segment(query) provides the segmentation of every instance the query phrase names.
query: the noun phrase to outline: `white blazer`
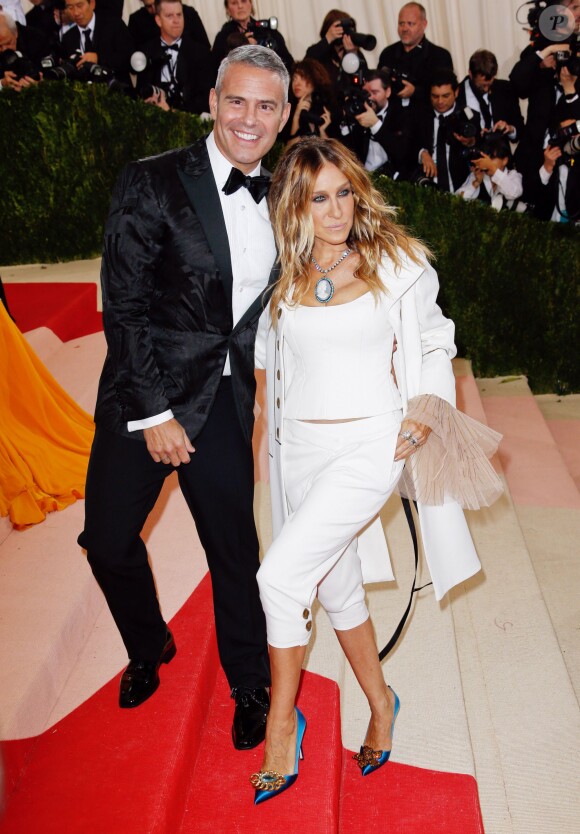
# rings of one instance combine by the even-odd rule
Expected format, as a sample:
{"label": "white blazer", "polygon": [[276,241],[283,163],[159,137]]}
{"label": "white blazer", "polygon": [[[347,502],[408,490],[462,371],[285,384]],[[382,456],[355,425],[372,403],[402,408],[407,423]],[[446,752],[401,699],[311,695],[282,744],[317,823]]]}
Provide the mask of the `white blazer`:
{"label": "white blazer", "polygon": [[[397,271],[390,260],[386,260],[378,272],[387,292],[382,294],[380,304],[387,305],[388,313],[397,341],[393,362],[405,413],[409,399],[424,393],[436,394],[455,406],[455,382],[451,362],[455,352],[453,322],[444,317],[436,301],[439,285],[435,270],[425,262],[418,266],[401,252],[403,267]],[[283,441],[284,394],[292,378],[292,355],[285,347],[284,332],[286,315],[283,304],[276,311],[276,327],[272,327],[269,310],[265,311],[260,321],[256,343],[256,365],[267,369],[268,425],[273,526],[273,536],[277,536],[288,514],[284,488],[284,475],[281,451]],[[461,507],[453,501],[436,507],[419,504],[418,509],[425,557],[433,583],[436,598],[440,600],[453,586],[469,578],[481,568]],[[365,582],[376,582],[394,579],[382,526],[378,518],[358,536],[358,548]]]}

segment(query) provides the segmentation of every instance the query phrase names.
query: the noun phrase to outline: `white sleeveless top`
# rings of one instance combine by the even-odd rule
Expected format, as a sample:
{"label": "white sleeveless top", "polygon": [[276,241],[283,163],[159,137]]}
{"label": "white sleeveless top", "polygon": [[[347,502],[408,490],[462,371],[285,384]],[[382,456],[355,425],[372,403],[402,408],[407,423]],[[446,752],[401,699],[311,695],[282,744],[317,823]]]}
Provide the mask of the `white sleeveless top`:
{"label": "white sleeveless top", "polygon": [[401,399],[391,373],[394,333],[384,305],[376,302],[372,293],[368,292],[351,302],[323,307],[287,306],[283,351],[291,353],[292,372],[285,391],[284,418],[306,420],[364,418],[400,409]]}

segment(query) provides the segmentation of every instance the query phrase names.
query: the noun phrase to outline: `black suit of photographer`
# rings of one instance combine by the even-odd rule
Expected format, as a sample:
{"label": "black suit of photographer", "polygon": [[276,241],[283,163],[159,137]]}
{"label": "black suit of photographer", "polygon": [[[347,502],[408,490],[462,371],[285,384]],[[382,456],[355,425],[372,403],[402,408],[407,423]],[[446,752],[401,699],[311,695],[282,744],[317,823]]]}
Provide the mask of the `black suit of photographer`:
{"label": "black suit of photographer", "polygon": [[405,50],[401,41],[386,47],[380,54],[378,64],[379,68],[385,67],[406,73],[415,87],[413,102],[427,101],[429,97],[429,91],[431,78],[438,69],[445,69],[454,70],[451,55],[447,50],[432,43],[425,36],[422,42],[409,51]]}
{"label": "black suit of photographer", "polygon": [[45,57],[50,54],[52,50],[50,40],[44,33],[39,30],[24,26],[17,22],[17,36],[16,51],[20,52],[23,56],[31,61],[37,69],[41,69],[41,60]]}
{"label": "black suit of photographer", "polygon": [[[150,14],[145,7],[132,13],[129,18],[128,27],[137,49],[159,36],[159,28],[155,20],[155,15]],[[184,32],[193,40],[210,49],[210,43],[204,26],[198,13],[193,7],[183,4]]]}
{"label": "black suit of photographer", "polygon": [[540,169],[526,171],[523,182],[524,188],[524,198],[532,207],[532,214],[541,220],[551,220],[557,206],[561,205],[562,195],[568,219],[580,222],[580,163],[580,159],[576,158],[576,164],[568,165],[568,176],[564,191],[560,179],[560,168],[567,163],[563,162],[556,165],[547,183],[543,183],[540,176]]}
{"label": "black suit of photographer", "polygon": [[376,142],[383,148],[388,158],[388,171],[384,171],[392,176],[396,171],[405,176],[414,161],[410,159],[409,150],[411,143],[411,132],[409,119],[402,106],[391,97],[380,127],[373,135],[370,129],[363,127],[355,120],[349,134],[342,137],[342,141],[354,152],[363,165],[366,161],[371,143]]}
{"label": "black suit of photographer", "polygon": [[163,67],[168,66],[170,51],[163,47],[159,34],[154,39],[143,45],[142,50],[151,63],[138,77],[137,85],[138,91],[142,92],[147,85],[153,85],[165,89],[169,105],[185,111],[199,114],[209,110],[209,92],[213,84],[215,75],[209,48],[194,40],[184,32],[181,39],[174,74],[176,96],[170,94],[171,82],[162,82]]}
{"label": "black suit of photographer", "polygon": [[[232,35],[236,34],[245,36],[244,31],[235,20],[228,20],[216,35],[211,52],[216,69],[229,52],[230,48],[228,42],[228,38]],[[276,30],[264,30],[264,33],[275,42],[275,51],[281,59],[288,70],[291,74],[294,60],[287,47],[284,38],[280,32]],[[255,22],[255,18],[250,17],[250,25]],[[241,45],[236,42],[236,46]]]}
{"label": "black suit of photographer", "polygon": [[[453,132],[447,120],[461,109],[456,105],[452,110],[442,114],[445,118],[443,125],[446,132],[447,142],[449,149],[447,160],[449,180],[449,191],[455,192],[464,182],[470,171],[470,162],[465,153],[465,146],[454,137]],[[414,159],[417,160],[421,150],[426,149],[434,159],[437,147],[438,129],[434,128],[435,114],[433,108],[425,106],[414,108],[412,117],[414,149]],[[474,113],[474,120],[477,133],[476,139],[480,136],[480,119],[478,113]],[[438,172],[440,171],[440,160],[437,160]]]}
{"label": "black suit of photographer", "polygon": [[[103,14],[95,13],[94,17],[95,23],[91,49],[85,51],[94,51],[97,55],[99,64],[113,70],[118,78],[129,81],[130,59],[134,49],[133,39],[123,21],[114,17],[107,17]],[[79,27],[75,25],[63,35],[60,52],[63,59],[68,60],[72,54],[81,49],[81,39]]]}
{"label": "black suit of photographer", "polygon": [[[519,141],[523,136],[524,122],[520,108],[517,94],[511,82],[500,79],[495,79],[488,95],[489,109],[492,123],[486,125],[485,114],[485,103],[481,103],[482,95],[473,84],[472,90],[480,105],[478,111],[481,116],[482,128],[492,129],[493,125],[499,121],[504,121],[515,128],[516,134],[513,142]],[[470,80],[469,75],[460,83],[457,101],[457,106],[462,109],[467,106],[466,93]]]}

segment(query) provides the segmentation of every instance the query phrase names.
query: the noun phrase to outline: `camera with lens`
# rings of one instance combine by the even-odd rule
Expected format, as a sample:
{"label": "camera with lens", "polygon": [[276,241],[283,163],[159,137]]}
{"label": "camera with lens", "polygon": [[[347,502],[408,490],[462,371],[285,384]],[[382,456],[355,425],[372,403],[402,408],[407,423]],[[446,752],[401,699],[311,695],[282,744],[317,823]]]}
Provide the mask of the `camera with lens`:
{"label": "camera with lens", "polygon": [[254,20],[250,20],[246,31],[251,32],[258,45],[269,48],[275,51],[278,44],[276,38],[272,33],[276,31],[278,27],[278,21],[277,17],[273,16],[267,19]]}
{"label": "camera with lens", "polygon": [[557,161],[565,163],[580,154],[580,120],[566,127],[559,128],[551,132],[549,139],[549,145],[552,147],[559,147],[562,151],[562,157]]}
{"label": "camera with lens", "polygon": [[391,82],[391,86],[393,95],[397,95],[405,89],[405,82],[412,84],[416,87],[416,81],[408,74],[397,69],[388,67],[381,68],[389,75]]}
{"label": "camera with lens", "polygon": [[570,74],[575,77],[580,75],[580,43],[578,40],[570,41],[570,50],[560,50],[555,53],[556,64],[558,75],[563,67],[567,68]]}
{"label": "camera with lens", "polygon": [[299,117],[299,124],[303,133],[318,132],[314,129],[321,126],[324,121],[324,103],[320,93],[314,91],[311,96],[311,101],[309,109],[301,111]]}
{"label": "camera with lens", "polygon": [[[163,83],[159,86],[152,83],[145,83],[142,81],[137,83],[136,91],[133,92],[133,97],[137,97],[145,100],[154,97],[158,97],[162,91],[165,92],[166,100],[170,106],[179,109],[183,106],[183,93],[180,87],[175,83],[171,82]],[[142,51],[137,51],[132,54],[130,61],[131,69],[138,75],[148,69],[160,69],[169,64],[170,58],[168,53],[162,53],[152,57],[148,56]]]}
{"label": "camera with lens", "polygon": [[342,114],[342,122],[346,125],[353,125],[356,121],[355,117],[364,112],[366,104],[370,102],[370,97],[363,87],[365,82],[363,64],[356,53],[351,52],[345,54],[341,63],[341,70],[337,81],[338,99]]}
{"label": "camera with lens", "polygon": [[2,73],[9,72],[14,73],[16,80],[20,80],[25,77],[29,77],[36,81],[40,80],[40,74],[33,62],[18,51],[8,49],[1,53],[0,58],[0,66]]}
{"label": "camera with lens", "polygon": [[470,162],[474,162],[481,158],[484,153],[491,158],[500,158],[511,157],[511,150],[509,141],[502,130],[495,130],[483,134],[472,148],[461,148],[461,155]]}
{"label": "camera with lens", "polygon": [[469,106],[462,109],[457,109],[444,121],[447,128],[447,141],[449,144],[452,140],[452,134],[456,134],[467,139],[476,138],[479,134],[479,123],[476,114]]}
{"label": "camera with lens", "polygon": [[339,21],[339,23],[342,27],[345,35],[347,35],[352,41],[355,46],[366,51],[371,51],[375,49],[377,42],[376,37],[370,34],[357,33],[355,21],[351,18],[346,18]]}
{"label": "camera with lens", "polygon": [[[525,22],[519,18],[519,13],[522,8],[526,6],[530,6],[527,15],[527,27],[530,32],[531,43],[536,51],[540,51],[556,42],[574,44],[576,37],[573,33],[567,38],[557,41],[544,35],[540,27],[540,19],[542,14],[548,7],[558,5],[552,0],[529,0],[524,2],[516,14],[516,19],[520,24]],[[567,58],[570,58],[570,53],[563,51]],[[579,73],[571,73],[576,76]]]}

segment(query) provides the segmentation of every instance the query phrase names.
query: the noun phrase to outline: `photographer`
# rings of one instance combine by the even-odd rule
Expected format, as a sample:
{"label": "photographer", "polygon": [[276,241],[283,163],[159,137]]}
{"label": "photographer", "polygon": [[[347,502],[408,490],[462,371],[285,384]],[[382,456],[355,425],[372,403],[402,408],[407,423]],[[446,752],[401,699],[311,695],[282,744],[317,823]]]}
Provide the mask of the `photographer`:
{"label": "photographer", "polygon": [[450,53],[445,49],[430,42],[425,35],[428,24],[425,7],[419,3],[411,2],[404,5],[399,12],[398,23],[398,33],[400,40],[396,43],[386,47],[380,54],[378,66],[382,68],[387,67],[406,78],[397,94],[405,106],[418,102],[429,103],[429,90],[433,75],[439,69],[454,70]]}
{"label": "photographer", "polygon": [[422,173],[429,178],[443,190],[454,192],[463,184],[470,170],[470,163],[465,149],[474,147],[480,136],[480,118],[479,113],[468,108],[458,108],[456,102],[458,95],[458,81],[454,73],[448,70],[441,70],[434,74],[430,89],[430,107],[413,109],[413,136]]}
{"label": "photographer", "polygon": [[519,200],[523,192],[522,175],[511,167],[512,156],[509,141],[502,131],[485,134],[482,138],[479,147],[474,148],[470,155],[472,164],[472,171],[456,193],[466,200],[478,199],[483,202],[490,204],[495,208],[511,208],[513,201]]}
{"label": "photographer", "polygon": [[[138,50],[145,44],[158,36],[158,27],[155,19],[156,17],[155,0],[141,0],[143,6],[129,16],[128,27],[134,41],[135,46]],[[184,32],[193,40],[210,49],[210,43],[205,28],[197,11],[191,5],[183,5],[184,23]]]}
{"label": "photographer", "polygon": [[252,0],[223,0],[228,20],[217,34],[212,49],[212,55],[216,69],[231,49],[246,43],[268,46],[275,51],[282,60],[290,73],[295,61],[287,48],[283,37],[280,32],[268,25],[264,25],[267,21],[258,21],[253,17],[254,11]]}
{"label": "photographer", "polygon": [[460,108],[467,106],[480,113],[483,130],[503,132],[511,142],[516,142],[521,138],[524,125],[517,95],[509,81],[497,79],[498,65],[495,55],[486,49],[478,49],[470,58],[468,75],[460,84],[457,103]]}
{"label": "photographer", "polygon": [[[325,15],[320,32],[320,41],[307,49],[306,56],[320,62],[326,68],[335,89],[341,75],[341,62],[346,53],[356,53],[364,70],[367,64],[362,52],[352,38],[356,31],[356,22],[349,13],[336,9],[332,9]],[[367,44],[371,51],[376,44],[376,39],[373,45]],[[362,36],[367,38],[373,36]],[[347,26],[345,31],[345,22]]]}
{"label": "photographer", "polygon": [[[544,138],[547,130],[554,120],[555,109],[563,93],[560,75],[563,67],[572,70],[572,75],[578,75],[570,65],[579,62],[577,37],[580,29],[580,2],[576,0],[562,0],[561,5],[565,6],[575,15],[576,25],[574,35],[570,39],[571,43],[551,42],[542,36],[536,23],[531,30],[531,44],[522,51],[520,58],[511,71],[509,78],[518,96],[523,99],[528,99],[528,106],[525,135],[517,150],[516,163],[521,170],[537,170],[542,161]],[[539,9],[532,9],[529,16],[538,15]],[[577,82],[576,89],[580,93],[580,86]]]}
{"label": "photographer", "polygon": [[407,156],[410,143],[410,132],[406,127],[407,120],[402,107],[397,100],[392,100],[391,79],[384,70],[375,70],[366,73],[363,88],[369,99],[364,102],[364,110],[355,116],[348,132],[343,134],[343,142],[356,154],[367,170],[385,174],[389,176],[404,175],[409,165]]}
{"label": "photographer", "polygon": [[[559,102],[555,111],[554,129],[546,135],[543,163],[537,170],[524,172],[524,194],[527,201],[532,204],[534,215],[540,219],[580,224],[580,100],[577,96],[573,101],[562,98]],[[574,89],[571,79],[566,76],[562,79],[566,89]]]}
{"label": "photographer", "polygon": [[137,77],[137,91],[148,102],[165,110],[174,109],[200,114],[208,110],[209,104],[209,91],[213,85],[214,76],[209,48],[193,40],[184,30],[185,23],[183,6],[181,0],[155,0],[157,36],[143,46],[143,53],[147,59],[147,66]]}
{"label": "photographer", "polygon": [[41,61],[50,51],[50,45],[47,38],[39,31],[16,23],[12,17],[6,13],[0,13],[0,89],[12,89],[18,91],[37,83],[41,78]]}
{"label": "photographer", "polygon": [[95,0],[66,0],[66,7],[75,23],[63,36],[60,50],[63,60],[68,61],[74,56],[73,61],[77,70],[81,70],[78,80],[84,80],[84,73],[93,65],[105,67],[113,71],[118,80],[129,82],[130,59],[134,49],[133,39],[123,21],[115,17],[108,17],[103,13],[95,11]]}
{"label": "photographer", "polygon": [[290,147],[305,136],[317,135],[326,138],[330,137],[329,130],[332,120],[333,103],[331,83],[327,72],[323,65],[312,59],[306,58],[296,64],[291,77],[290,94],[291,109],[289,118],[281,134],[281,139],[286,142],[286,148]]}

